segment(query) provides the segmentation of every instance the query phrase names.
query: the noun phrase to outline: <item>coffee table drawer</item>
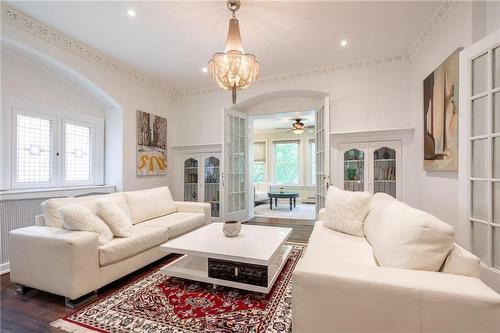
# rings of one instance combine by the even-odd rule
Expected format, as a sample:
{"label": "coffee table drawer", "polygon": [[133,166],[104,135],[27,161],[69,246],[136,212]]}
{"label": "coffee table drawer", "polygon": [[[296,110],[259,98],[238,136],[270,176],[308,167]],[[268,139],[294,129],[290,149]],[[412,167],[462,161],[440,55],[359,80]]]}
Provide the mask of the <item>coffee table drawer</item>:
{"label": "coffee table drawer", "polygon": [[268,285],[268,267],[266,266],[216,259],[208,258],[208,277],[213,278],[237,282],[258,286],[267,287]]}

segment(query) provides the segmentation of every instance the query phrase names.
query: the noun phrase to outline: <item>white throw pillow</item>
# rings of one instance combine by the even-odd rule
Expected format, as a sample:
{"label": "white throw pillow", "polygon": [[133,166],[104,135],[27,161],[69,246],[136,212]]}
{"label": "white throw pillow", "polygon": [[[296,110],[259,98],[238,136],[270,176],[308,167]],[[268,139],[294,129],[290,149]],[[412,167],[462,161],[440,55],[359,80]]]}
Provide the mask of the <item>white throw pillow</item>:
{"label": "white throw pillow", "polygon": [[86,207],[96,214],[97,210],[96,204],[98,200],[102,200],[104,198],[108,199],[119,206],[129,218],[131,218],[131,214],[129,210],[127,200],[122,192],[117,192],[108,194],[76,197],[56,198],[48,199],[41,204],[44,217],[45,225],[55,227],[64,228],[64,224],[59,209],[70,204],[78,204]]}
{"label": "white throw pillow", "polygon": [[117,204],[112,201],[107,199],[102,199],[104,200],[97,201],[97,214],[108,226],[112,232],[115,237],[128,237],[132,236],[132,227],[133,225],[131,220],[121,208]]}
{"label": "white throw pillow", "polygon": [[372,198],[378,205],[372,205],[370,212],[365,221],[366,238],[373,248],[374,255],[381,266],[430,271],[439,271],[453,245],[454,229],[449,225],[427,213],[411,207],[394,199],[389,199],[380,193]]}
{"label": "white throw pillow", "polygon": [[139,223],[154,218],[176,212],[177,208],[175,202],[174,202],[168,187],[164,186],[145,190],[129,192],[125,192],[125,196],[127,200],[134,224]]}
{"label": "white throw pillow", "polygon": [[86,207],[78,204],[69,204],[59,209],[61,215],[63,219],[64,227],[69,230],[86,231],[98,233],[99,245],[103,245],[109,242],[114,237],[110,229],[102,220]]}
{"label": "white throw pillow", "polygon": [[344,191],[331,186],[327,193],[325,205],[326,211],[326,219],[324,223],[325,226],[337,231],[356,236],[364,237],[363,228],[363,222],[369,211],[370,195],[368,192],[356,192]]}

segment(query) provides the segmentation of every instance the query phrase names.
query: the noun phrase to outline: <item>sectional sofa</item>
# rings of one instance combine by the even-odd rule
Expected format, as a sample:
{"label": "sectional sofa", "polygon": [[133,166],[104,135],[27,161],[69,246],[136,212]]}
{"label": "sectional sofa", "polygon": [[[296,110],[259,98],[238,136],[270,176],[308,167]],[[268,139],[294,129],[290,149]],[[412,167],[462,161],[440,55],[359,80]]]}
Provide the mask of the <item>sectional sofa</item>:
{"label": "sectional sofa", "polygon": [[[206,203],[178,202],[174,201],[167,186],[142,191],[124,192],[85,197],[49,199],[42,204],[43,214],[36,217],[35,226],[10,231],[10,277],[12,281],[22,286],[34,288],[64,296],[68,307],[72,307],[76,299],[95,291],[105,285],[167,255],[159,249],[159,245],[173,238],[210,223],[210,205]],[[97,202],[104,199],[111,200],[133,221],[132,237],[114,238],[106,244],[99,246],[98,236],[95,232],[66,230],[59,211],[61,207],[76,203],[95,211]]]}
{"label": "sectional sofa", "polygon": [[[407,234],[410,224],[422,223],[424,233],[429,230],[427,222],[436,218],[403,204],[384,194],[375,194],[372,198],[368,215],[364,223],[365,238],[335,231],[325,226],[327,216],[325,208],[320,212],[319,219],[315,224],[305,255],[299,262],[293,275],[292,300],[294,333],[349,332],[500,332],[500,296],[479,279],[480,263],[477,257],[452,242],[450,251],[443,254],[444,263],[434,271],[385,267],[377,260],[384,256],[400,260],[412,250],[410,242],[401,242],[402,246],[398,252],[385,252],[391,242],[406,239],[415,236]],[[432,256],[437,254],[439,245],[436,237],[419,249],[430,253],[419,260],[436,260]],[[422,265],[410,255],[411,265]],[[424,249],[425,245],[434,247]]]}

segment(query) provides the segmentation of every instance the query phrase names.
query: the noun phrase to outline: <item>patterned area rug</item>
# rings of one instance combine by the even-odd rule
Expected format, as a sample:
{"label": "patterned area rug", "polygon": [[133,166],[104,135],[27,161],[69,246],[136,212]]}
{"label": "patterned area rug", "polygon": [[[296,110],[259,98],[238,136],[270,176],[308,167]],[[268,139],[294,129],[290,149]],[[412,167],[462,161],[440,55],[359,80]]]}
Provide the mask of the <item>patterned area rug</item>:
{"label": "patterned area rug", "polygon": [[269,294],[264,294],[223,287],[212,288],[211,285],[162,275],[159,269],[149,273],[130,284],[78,310],[64,318],[51,323],[51,326],[70,332],[165,332],[178,333],[191,332],[195,333],[204,332],[291,332],[291,276],[298,260],[307,246],[295,244],[288,260]]}

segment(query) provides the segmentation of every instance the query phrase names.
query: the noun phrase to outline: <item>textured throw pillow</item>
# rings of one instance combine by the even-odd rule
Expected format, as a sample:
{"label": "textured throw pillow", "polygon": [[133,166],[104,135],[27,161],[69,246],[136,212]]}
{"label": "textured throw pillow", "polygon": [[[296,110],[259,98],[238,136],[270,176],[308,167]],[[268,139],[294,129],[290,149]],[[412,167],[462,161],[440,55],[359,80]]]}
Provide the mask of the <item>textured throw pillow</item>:
{"label": "textured throw pillow", "polygon": [[110,200],[105,200],[97,201],[97,215],[105,222],[112,232],[115,237],[128,237],[132,236],[132,221],[126,214],[117,204]]}
{"label": "textured throw pillow", "polygon": [[58,209],[62,217],[65,228],[69,230],[86,231],[98,233],[99,245],[103,245],[109,242],[114,237],[110,229],[102,220],[86,207],[78,204],[70,204]]}
{"label": "textured throw pillow", "polygon": [[373,199],[377,204],[372,206],[370,212],[365,221],[365,230],[366,238],[373,248],[374,255],[381,266],[430,271],[439,271],[453,246],[454,229],[450,225],[427,213],[416,209],[394,199],[388,200],[385,195],[375,195]]}
{"label": "textured throw pillow", "polygon": [[364,236],[363,229],[363,222],[369,211],[370,195],[368,192],[356,192],[344,191],[334,187],[330,187],[327,194],[325,203],[326,213],[326,218],[324,222],[324,225],[334,230],[360,237]]}

